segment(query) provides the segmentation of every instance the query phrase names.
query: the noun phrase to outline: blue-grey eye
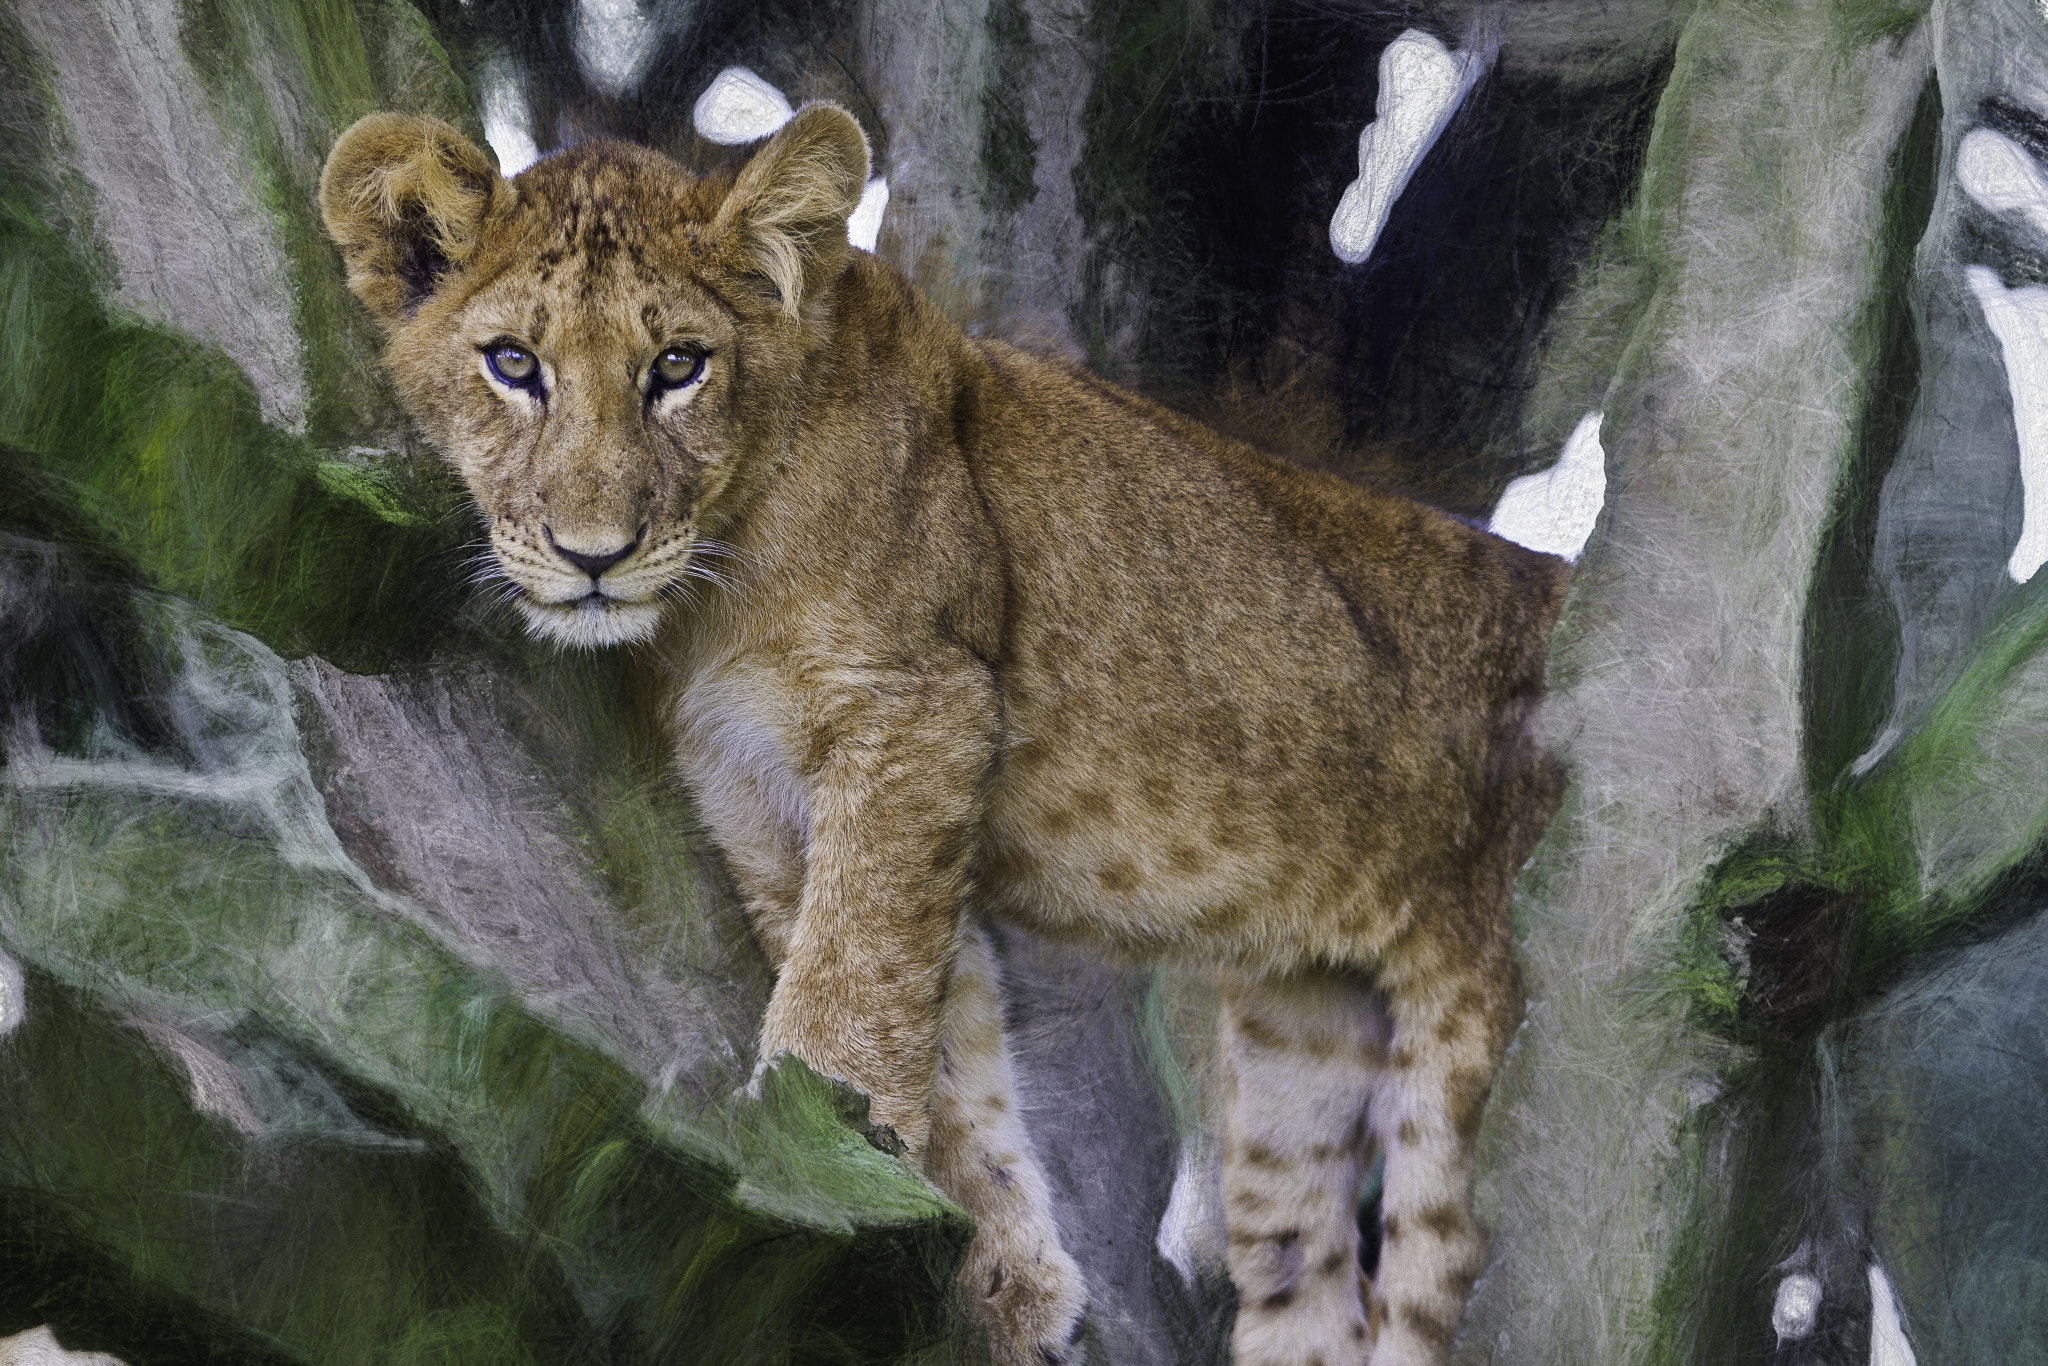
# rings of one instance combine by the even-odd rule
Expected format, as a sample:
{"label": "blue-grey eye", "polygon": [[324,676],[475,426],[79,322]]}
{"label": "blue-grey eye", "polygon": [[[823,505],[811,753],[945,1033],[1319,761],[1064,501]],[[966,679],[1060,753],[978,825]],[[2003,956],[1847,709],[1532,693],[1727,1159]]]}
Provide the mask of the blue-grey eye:
{"label": "blue-grey eye", "polygon": [[540,375],[537,357],[527,348],[508,342],[495,342],[484,348],[487,364],[492,373],[500,382],[515,388],[534,389],[538,387]]}
{"label": "blue-grey eye", "polygon": [[702,377],[706,362],[706,353],[688,345],[676,345],[665,349],[657,358],[652,369],[652,388],[656,393],[688,386]]}

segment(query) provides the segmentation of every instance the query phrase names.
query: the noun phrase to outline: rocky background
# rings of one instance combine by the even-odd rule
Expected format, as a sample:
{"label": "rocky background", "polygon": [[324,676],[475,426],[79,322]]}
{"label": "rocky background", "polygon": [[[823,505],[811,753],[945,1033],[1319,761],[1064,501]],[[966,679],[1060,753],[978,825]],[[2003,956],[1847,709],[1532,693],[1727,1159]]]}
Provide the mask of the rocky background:
{"label": "rocky background", "polygon": [[[380,107],[437,112],[514,164],[593,135],[628,135],[709,167],[805,98],[837,99],[864,121],[887,192],[871,240],[967,327],[1061,352],[1280,452],[1486,520],[1513,479],[1553,468],[1605,475],[1553,657],[1547,726],[1574,782],[1517,898],[1531,1009],[1487,1120],[1481,1195],[1496,1254],[1459,1331],[1461,1363],[2048,1361],[2048,1068],[2040,985],[2048,954],[2048,398],[2048,13],[2025,0],[1539,0],[1358,5],[1276,0],[0,0],[0,1337],[48,1323],[64,1346],[152,1362],[972,1363],[981,1350],[947,1293],[966,1221],[863,1136],[864,1102],[791,1067],[742,1097],[769,978],[614,657],[549,654],[464,586],[479,536],[451,482],[400,417],[312,204],[319,165],[341,127]],[[1228,1324],[1205,1097],[1208,1002],[1199,974],[1114,970],[1008,931],[1001,938],[1024,1096],[1093,1298],[1087,1350],[1098,1363],[1220,1363]],[[1449,54],[1450,102],[1413,127],[1390,74],[1425,35]],[[1361,190],[1360,131],[1378,118],[1378,154],[1413,133],[1412,172]]]}

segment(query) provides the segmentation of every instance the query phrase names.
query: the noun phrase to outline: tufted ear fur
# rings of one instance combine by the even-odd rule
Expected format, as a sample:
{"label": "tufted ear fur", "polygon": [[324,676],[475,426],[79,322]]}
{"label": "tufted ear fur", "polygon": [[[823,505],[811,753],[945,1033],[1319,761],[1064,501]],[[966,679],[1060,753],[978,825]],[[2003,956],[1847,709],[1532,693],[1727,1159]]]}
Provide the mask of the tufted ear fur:
{"label": "tufted ear fur", "polygon": [[510,204],[515,190],[497,174],[495,162],[446,122],[423,116],[379,112],[359,120],[342,135],[329,156],[321,179],[320,200],[327,231],[345,255],[350,287],[388,329],[411,317],[448,269],[460,266],[473,250],[486,217]]}
{"label": "tufted ear fur", "polygon": [[721,245],[731,242],[752,269],[767,277],[779,291],[785,313],[795,318],[809,291],[839,275],[849,249],[846,220],[859,203],[869,169],[867,140],[852,115],[838,106],[815,102],[802,108],[743,168],[712,223],[710,238]]}

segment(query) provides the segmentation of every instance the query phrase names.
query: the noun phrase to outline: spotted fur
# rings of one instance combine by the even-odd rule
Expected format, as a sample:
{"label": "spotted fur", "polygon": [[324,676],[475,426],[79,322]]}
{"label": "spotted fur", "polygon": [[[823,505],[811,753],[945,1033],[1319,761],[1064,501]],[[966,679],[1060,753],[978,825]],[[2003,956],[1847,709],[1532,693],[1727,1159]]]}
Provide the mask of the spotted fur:
{"label": "spotted fur", "polygon": [[[977,918],[990,915],[1127,956],[1208,961],[1222,970],[1227,1214],[1241,1366],[1442,1362],[1484,1249],[1469,1203],[1472,1142],[1492,1075],[1522,1010],[1505,917],[1511,882],[1557,802],[1558,781],[1531,728],[1565,567],[1424,507],[1293,468],[1070,367],[961,333],[889,266],[848,246],[843,225],[868,171],[864,138],[843,110],[811,105],[739,168],[698,178],[648,150],[599,141],[541,161],[510,183],[445,124],[381,114],[351,128],[329,159],[322,203],[357,292],[389,329],[387,362],[412,413],[465,479],[491,526],[492,566],[537,633],[576,646],[634,643],[656,676],[677,766],[724,854],[778,975],[761,1042],[857,1084],[932,1179],[978,1219],[960,1281],[1002,1363],[1070,1362],[1085,1287],[1061,1244],[1003,1044],[997,968]],[[1357,1270],[1353,1201],[1373,1149],[1386,1156],[1384,1252],[1371,1284]],[[704,357],[701,379],[666,389],[649,378],[665,347]],[[539,380],[506,384],[485,352],[512,343],[533,353]]]}

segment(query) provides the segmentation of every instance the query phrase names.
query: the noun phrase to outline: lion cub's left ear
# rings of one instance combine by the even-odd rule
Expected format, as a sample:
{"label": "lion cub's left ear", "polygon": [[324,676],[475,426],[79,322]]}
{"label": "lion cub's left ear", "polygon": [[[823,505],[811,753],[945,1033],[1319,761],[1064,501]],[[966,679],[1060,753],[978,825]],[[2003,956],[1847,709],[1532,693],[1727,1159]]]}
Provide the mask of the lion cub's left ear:
{"label": "lion cub's left ear", "polygon": [[846,221],[859,202],[868,175],[869,153],[865,136],[853,116],[839,106],[815,102],[803,108],[745,165],[714,219],[709,236],[714,243],[736,245],[751,268],[766,276],[779,290],[785,312],[794,318],[810,293],[842,271],[849,248]]}
{"label": "lion cub's left ear", "polygon": [[432,294],[447,270],[460,266],[473,250],[486,218],[510,204],[514,194],[491,158],[446,122],[423,116],[383,113],[366,116],[344,132],[329,156],[321,180],[321,208],[328,232],[345,254],[349,286],[388,328],[396,328]]}

